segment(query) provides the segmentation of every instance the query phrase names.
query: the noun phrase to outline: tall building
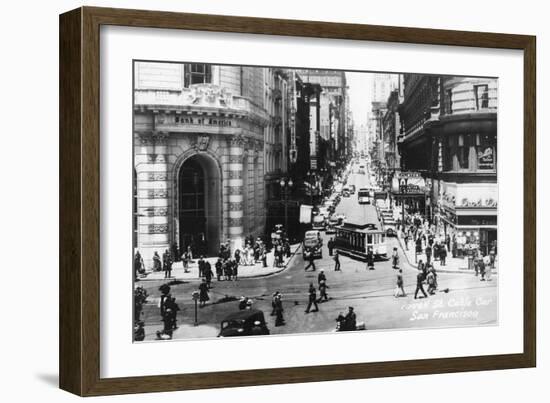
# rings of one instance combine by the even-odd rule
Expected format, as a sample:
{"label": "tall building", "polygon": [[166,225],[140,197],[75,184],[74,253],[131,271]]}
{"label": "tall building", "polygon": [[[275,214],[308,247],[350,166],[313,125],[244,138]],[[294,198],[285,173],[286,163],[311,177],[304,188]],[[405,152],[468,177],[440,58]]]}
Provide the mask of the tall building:
{"label": "tall building", "polygon": [[391,92],[397,88],[398,84],[398,75],[390,73],[372,73],[372,102],[380,102],[385,103],[388,99]]}
{"label": "tall building", "polygon": [[361,124],[355,128],[356,133],[356,137],[357,151],[362,155],[367,155],[369,142],[368,141],[368,128],[366,123]]}
{"label": "tall building", "polygon": [[[400,105],[403,101],[403,85],[398,85],[397,88],[391,91],[386,103],[386,111],[382,119],[382,132],[383,150],[385,165],[389,173],[393,172],[400,167],[400,157],[397,148],[397,139],[401,131],[401,124],[398,111]],[[398,84],[400,83],[403,76],[400,74]]]}
{"label": "tall building", "polygon": [[497,188],[497,130],[498,84],[496,79],[469,77],[446,77],[406,74],[404,78],[404,101],[399,110],[403,126],[399,146],[403,169],[418,171],[426,178],[427,205],[426,210],[442,232],[453,237],[459,251],[474,247],[486,253],[492,246],[496,246],[498,193]]}
{"label": "tall building", "polygon": [[[328,104],[329,108],[329,120],[330,136],[324,156],[328,166],[324,167],[319,166],[318,168],[328,169],[332,166],[343,162],[345,158],[346,148],[346,132],[347,90],[346,77],[344,71],[307,69],[309,70],[297,70],[302,80],[307,83],[320,85],[322,92],[320,106],[320,111],[322,118],[322,124],[326,122],[327,113],[322,107]],[[322,139],[326,139],[326,132],[323,125],[319,129]]]}
{"label": "tall building", "polygon": [[[262,234],[265,226],[265,194],[263,173],[284,162],[283,158],[264,154],[267,133],[271,136],[277,136],[268,129],[277,113],[265,101],[265,69],[251,67],[149,62],[135,62],[134,67],[135,78],[134,97],[134,133],[135,245],[148,262],[155,251],[160,252],[175,244],[182,250],[190,245],[199,253],[215,254],[221,242],[228,240],[235,246],[241,246],[245,236]],[[272,145],[270,136],[267,144]]]}

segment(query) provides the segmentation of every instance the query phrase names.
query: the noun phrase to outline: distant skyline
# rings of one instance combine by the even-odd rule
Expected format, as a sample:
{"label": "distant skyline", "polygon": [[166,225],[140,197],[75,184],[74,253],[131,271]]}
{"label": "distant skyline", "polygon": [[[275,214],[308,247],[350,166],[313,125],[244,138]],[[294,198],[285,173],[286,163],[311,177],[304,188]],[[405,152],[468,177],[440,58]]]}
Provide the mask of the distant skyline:
{"label": "distant skyline", "polygon": [[368,124],[368,116],[371,109],[371,104],[373,100],[373,83],[375,75],[380,74],[381,73],[359,72],[346,72],[346,78],[349,89],[348,88],[350,110],[352,111],[354,121],[356,125]]}
{"label": "distant skyline", "polygon": [[355,125],[367,124],[367,116],[372,100],[372,81],[373,73],[346,72],[346,78],[349,89],[348,88],[350,110],[352,111]]}

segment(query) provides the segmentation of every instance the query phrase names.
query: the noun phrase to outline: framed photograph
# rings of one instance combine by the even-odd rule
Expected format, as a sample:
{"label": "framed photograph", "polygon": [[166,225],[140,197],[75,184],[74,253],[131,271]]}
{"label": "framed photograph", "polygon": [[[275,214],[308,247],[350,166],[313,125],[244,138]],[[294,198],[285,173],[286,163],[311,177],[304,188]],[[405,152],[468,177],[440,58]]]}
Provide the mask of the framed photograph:
{"label": "framed photograph", "polygon": [[535,37],[520,35],[83,7],[60,15],[60,388],[84,396],[532,367],[536,365],[535,68]]}

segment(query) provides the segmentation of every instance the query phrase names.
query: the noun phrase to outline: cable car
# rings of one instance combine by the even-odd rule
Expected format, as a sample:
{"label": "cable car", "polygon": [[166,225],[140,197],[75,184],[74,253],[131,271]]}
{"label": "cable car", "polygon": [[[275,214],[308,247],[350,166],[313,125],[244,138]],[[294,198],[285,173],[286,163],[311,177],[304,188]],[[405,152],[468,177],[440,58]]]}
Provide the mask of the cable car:
{"label": "cable car", "polygon": [[387,253],[386,232],[378,217],[376,209],[372,204],[365,206],[366,211],[365,218],[362,222],[352,221],[345,221],[344,224],[336,228],[335,247],[341,254],[361,260],[366,259],[368,251],[371,249],[376,259],[381,260],[387,259]]}

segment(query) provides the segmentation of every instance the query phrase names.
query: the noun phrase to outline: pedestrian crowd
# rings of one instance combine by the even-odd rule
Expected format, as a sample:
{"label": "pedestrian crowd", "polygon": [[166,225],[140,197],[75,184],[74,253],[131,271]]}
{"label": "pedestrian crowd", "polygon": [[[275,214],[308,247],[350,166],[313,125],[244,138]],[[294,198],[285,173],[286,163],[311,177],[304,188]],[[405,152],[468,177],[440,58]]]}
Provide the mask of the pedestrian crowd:
{"label": "pedestrian crowd", "polygon": [[413,215],[405,215],[405,223],[400,223],[399,226],[406,250],[413,248],[416,254],[424,254],[426,260],[425,264],[433,265],[437,260],[442,267],[447,265],[447,257],[450,253],[453,258],[467,256],[469,259],[469,269],[474,270],[476,276],[480,275],[482,281],[491,278],[491,271],[495,268],[496,252],[496,243],[492,244],[486,254],[478,247],[471,243],[465,245],[459,244],[456,234],[451,235],[448,233],[445,235],[436,232],[436,227],[421,215],[417,213]]}

